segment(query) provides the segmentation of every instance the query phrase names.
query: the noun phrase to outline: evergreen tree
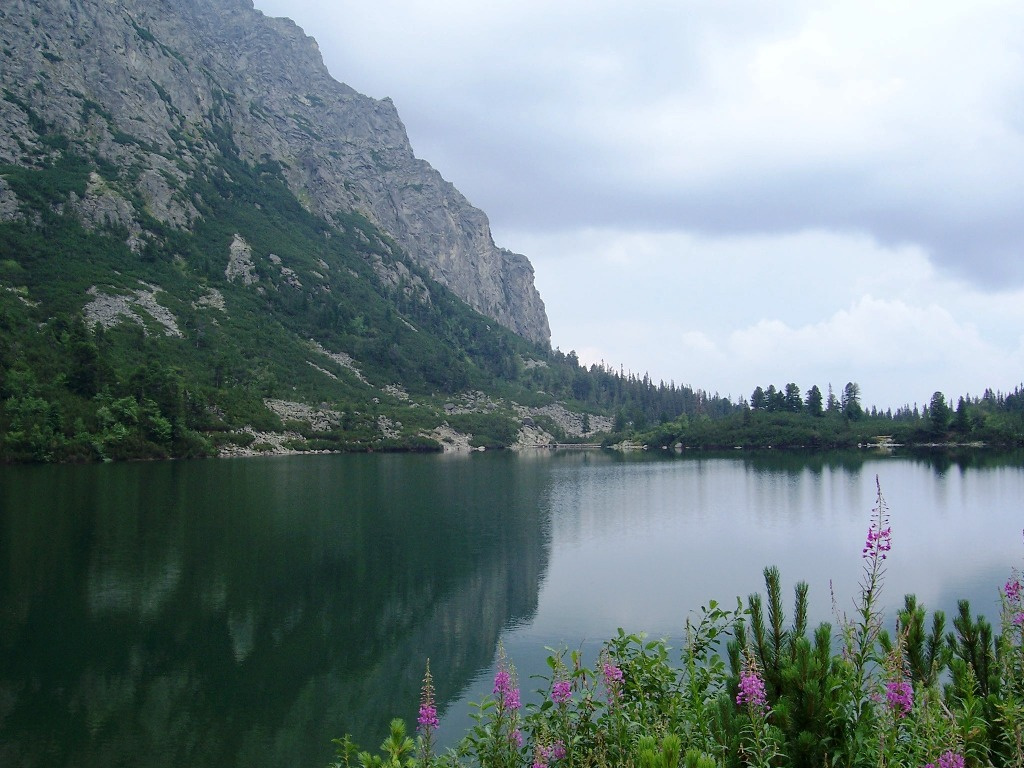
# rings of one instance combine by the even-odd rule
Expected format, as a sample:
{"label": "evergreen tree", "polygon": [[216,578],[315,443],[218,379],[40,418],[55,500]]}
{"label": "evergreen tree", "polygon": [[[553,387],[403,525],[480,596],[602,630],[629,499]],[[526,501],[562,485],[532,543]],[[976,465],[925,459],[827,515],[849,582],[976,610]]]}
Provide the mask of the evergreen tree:
{"label": "evergreen tree", "polygon": [[832,383],[829,383],[826,409],[828,413],[836,413],[840,411],[840,404],[833,391]]}
{"label": "evergreen tree", "polygon": [[953,429],[962,435],[967,433],[971,430],[970,416],[967,403],[964,397],[960,397],[958,401],[957,407],[953,421]]}
{"label": "evergreen tree", "polygon": [[765,410],[767,406],[767,398],[765,393],[761,386],[757,386],[751,395],[750,404],[751,409],[756,410]]}
{"label": "evergreen tree", "polygon": [[785,410],[792,412],[798,413],[802,411],[803,406],[800,389],[796,384],[791,382],[786,384],[784,392]]}
{"label": "evergreen tree", "polygon": [[931,398],[929,409],[929,415],[933,432],[937,435],[944,434],[948,428],[952,417],[952,412],[947,404],[943,393],[936,391]]}
{"label": "evergreen tree", "polygon": [[805,406],[807,413],[816,417],[824,416],[823,399],[821,391],[817,385],[813,385],[806,395]]}
{"label": "evergreen tree", "polygon": [[841,404],[841,409],[843,414],[847,419],[854,420],[859,419],[863,414],[863,410],[860,403],[860,390],[859,385],[853,382],[848,382],[844,389]]}

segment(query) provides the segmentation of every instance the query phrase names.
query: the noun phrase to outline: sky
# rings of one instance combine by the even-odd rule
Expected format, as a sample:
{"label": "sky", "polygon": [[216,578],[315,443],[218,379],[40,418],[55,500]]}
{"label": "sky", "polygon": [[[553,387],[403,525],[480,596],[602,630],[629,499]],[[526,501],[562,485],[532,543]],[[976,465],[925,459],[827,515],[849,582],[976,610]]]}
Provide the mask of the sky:
{"label": "sky", "polygon": [[859,384],[864,406],[926,405],[937,390],[953,401],[991,389],[1009,393],[1024,380],[1024,3],[1012,1],[798,0],[562,0],[376,0],[254,0],[259,11],[292,19],[316,40],[332,76],[371,97],[393,99],[417,156],[426,160],[488,216],[496,244],[528,256],[551,323],[552,344],[580,359],[731,397],[748,399],[755,386],[841,388],[850,380]]}

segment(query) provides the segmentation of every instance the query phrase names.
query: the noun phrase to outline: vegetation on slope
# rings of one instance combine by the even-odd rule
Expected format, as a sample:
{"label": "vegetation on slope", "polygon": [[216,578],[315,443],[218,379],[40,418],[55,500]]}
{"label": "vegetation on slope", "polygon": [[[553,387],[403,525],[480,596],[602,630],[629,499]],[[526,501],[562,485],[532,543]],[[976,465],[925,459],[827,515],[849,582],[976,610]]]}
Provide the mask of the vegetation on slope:
{"label": "vegetation on slope", "polygon": [[935,392],[928,405],[922,408],[903,406],[895,412],[861,407],[859,387],[853,382],[846,384],[841,398],[830,395],[824,401],[818,386],[812,386],[805,398],[801,399],[799,387],[791,383],[782,390],[756,388],[749,402],[741,401],[739,408],[716,419],[701,413],[695,418],[686,413],[641,432],[633,438],[649,446],[710,449],[745,448],[793,448],[834,449],[873,445],[915,445],[984,444],[1008,447],[1024,444],[1024,391],[1018,388],[1008,395],[988,390],[980,397],[960,396],[955,409],[951,408],[942,392]]}
{"label": "vegetation on slope", "polygon": [[[816,385],[803,398],[795,384],[755,390],[748,403],[604,366],[581,366],[576,355],[531,344],[475,312],[408,260],[391,239],[358,214],[338,214],[333,225],[309,213],[287,187],[278,164],[249,165],[239,159],[227,129],[208,138],[221,148],[220,159],[174,191],[200,214],[188,231],[155,220],[134,192],[140,168],[118,168],[42,125],[45,149],[32,167],[0,165],[0,175],[19,200],[20,211],[0,224],[0,461],[53,461],[206,456],[226,447],[268,449],[260,434],[288,432],[287,447],[302,450],[438,450],[435,430],[443,425],[472,435],[472,446],[502,447],[515,443],[523,416],[513,405],[538,408],[561,402],[585,417],[581,429],[568,434],[557,421],[538,419],[555,440],[591,439],[590,415],[611,421],[608,444],[628,439],[653,446],[721,447],[847,447],[889,437],[896,442],[981,442],[1019,445],[1024,439],[1024,394],[962,397],[954,410],[938,392],[926,408],[881,412],[861,409],[859,388],[850,382],[839,397],[824,398]],[[110,199],[129,201],[138,221],[90,222],[77,207],[98,189]],[[304,404],[328,416],[325,426],[268,409],[269,400]],[[484,392],[488,406],[452,407],[452,400]],[[106,301],[107,316],[87,309]],[[248,263],[230,267],[240,249]]]}
{"label": "vegetation on slope", "polygon": [[[389,383],[427,400],[470,389],[491,389],[526,356],[546,353],[481,317],[407,261],[390,240],[358,215],[344,216],[342,226],[330,227],[304,210],[272,167],[254,168],[230,159],[181,192],[197,202],[201,215],[193,232],[178,231],[149,218],[142,223],[151,237],[134,253],[122,226],[87,229],[71,207],[85,196],[91,173],[112,189],[123,189],[114,170],[68,151],[36,168],[0,167],[0,173],[22,202],[21,218],[0,223],[4,253],[0,268],[0,456],[8,460],[51,460],[203,455],[211,452],[218,437],[239,428],[282,429],[280,419],[264,407],[264,399],[277,397],[309,403],[326,403],[344,415],[334,435],[320,435],[320,440],[362,449],[381,439],[376,420],[381,413],[419,427],[434,427],[438,420],[380,392]],[[127,311],[114,323],[86,324],[83,311],[96,294],[125,299]],[[251,244],[252,283],[228,279],[225,272],[233,241]],[[162,324],[131,300],[143,289],[178,322],[175,330]],[[347,355],[354,363],[347,367],[327,354]]]}

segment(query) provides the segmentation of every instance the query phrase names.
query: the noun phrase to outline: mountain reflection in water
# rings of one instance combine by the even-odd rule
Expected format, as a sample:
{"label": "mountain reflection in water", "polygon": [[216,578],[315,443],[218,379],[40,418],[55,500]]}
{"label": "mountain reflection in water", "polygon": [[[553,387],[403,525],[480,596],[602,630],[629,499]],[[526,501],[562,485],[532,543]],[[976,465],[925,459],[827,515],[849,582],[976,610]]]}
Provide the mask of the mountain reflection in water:
{"label": "mountain reflection in water", "polygon": [[332,758],[331,739],[349,733],[365,748],[378,746],[393,715],[413,726],[425,662],[429,656],[442,716],[440,739],[450,745],[469,724],[469,703],[489,694],[498,639],[517,668],[526,701],[545,670],[546,646],[595,649],[618,628],[677,638],[688,614],[714,598],[725,605],[762,588],[762,567],[779,565],[787,596],[798,579],[810,583],[811,623],[834,620],[828,585],[834,586],[841,610],[850,610],[862,569],[859,556],[879,477],[892,513],[894,543],[882,600],[889,614],[912,591],[927,608],[954,611],[961,596],[994,619],[998,587],[1024,559],[1019,501],[1024,495],[1024,463],[1019,455],[911,456],[770,454],[684,457],[577,452],[562,455],[316,456],[73,467],[0,467],[0,765],[57,768],[104,766],[322,766]]}

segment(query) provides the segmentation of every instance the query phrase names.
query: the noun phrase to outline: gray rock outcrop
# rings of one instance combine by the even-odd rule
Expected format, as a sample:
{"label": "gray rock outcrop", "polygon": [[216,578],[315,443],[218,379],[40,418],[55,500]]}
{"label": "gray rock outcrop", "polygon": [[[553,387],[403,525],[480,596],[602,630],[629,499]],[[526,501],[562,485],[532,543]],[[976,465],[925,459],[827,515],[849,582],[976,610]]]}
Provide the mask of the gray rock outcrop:
{"label": "gray rock outcrop", "polygon": [[19,210],[19,205],[17,197],[6,181],[0,176],[0,222],[5,221],[13,221],[21,218]]}

